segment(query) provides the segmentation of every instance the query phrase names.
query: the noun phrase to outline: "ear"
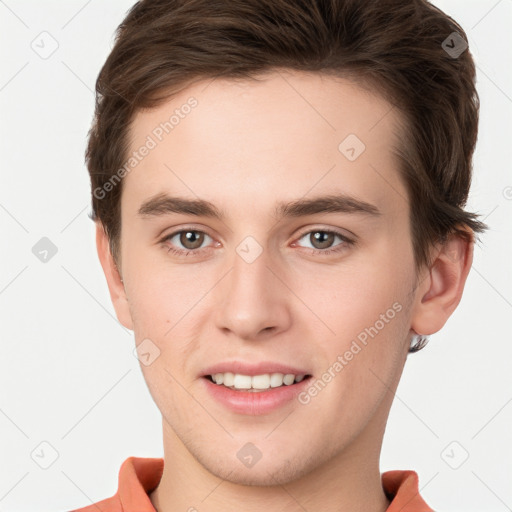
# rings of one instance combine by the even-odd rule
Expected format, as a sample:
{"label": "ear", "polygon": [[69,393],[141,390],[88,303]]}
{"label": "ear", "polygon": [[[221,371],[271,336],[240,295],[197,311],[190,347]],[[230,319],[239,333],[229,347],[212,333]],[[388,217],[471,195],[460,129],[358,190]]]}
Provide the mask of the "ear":
{"label": "ear", "polygon": [[99,259],[105,275],[111,299],[119,322],[128,329],[133,330],[133,324],[130,312],[129,305],[124,285],[121,276],[113,258],[110,248],[108,237],[100,221],[96,221],[96,243]]}
{"label": "ear", "polygon": [[436,257],[431,266],[423,276],[416,292],[413,313],[411,319],[411,327],[417,334],[430,335],[441,329],[458,305],[461,299],[466,280],[473,261],[474,237],[471,231],[471,242],[455,234],[451,235],[446,242],[436,249]]}

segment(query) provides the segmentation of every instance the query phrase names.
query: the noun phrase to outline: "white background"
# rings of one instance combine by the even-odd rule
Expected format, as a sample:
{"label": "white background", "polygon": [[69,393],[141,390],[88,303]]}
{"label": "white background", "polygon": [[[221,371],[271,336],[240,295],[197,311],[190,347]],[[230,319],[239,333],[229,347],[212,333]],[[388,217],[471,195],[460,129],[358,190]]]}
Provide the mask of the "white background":
{"label": "white background", "polygon": [[[117,322],[96,252],[93,223],[86,215],[90,210],[90,184],[83,157],[87,132],[92,119],[94,81],[113,43],[114,32],[133,0],[76,0],[70,1],[0,0],[0,150],[1,154],[0,211],[1,232],[0,289],[1,335],[0,376],[0,511],[59,511],[88,505],[116,493],[119,467],[128,456],[159,457],[163,455],[160,415],[150,396],[133,352],[134,336]],[[433,335],[426,349],[409,357],[390,416],[382,450],[381,470],[413,469],[419,473],[421,494],[436,511],[512,511],[512,428],[512,339],[510,325],[512,314],[512,199],[503,192],[512,186],[512,66],[512,0],[439,0],[432,2],[463,25],[477,66],[481,111],[479,139],[474,162],[475,174],[468,209],[482,214],[490,229],[475,250],[474,262],[461,303],[442,331]],[[58,459],[47,469],[42,469],[30,456],[45,441],[58,452]],[[41,237],[49,237],[59,251],[48,263],[42,263],[31,251]],[[45,31],[58,42],[58,48],[47,60],[40,57],[30,45],[46,37],[45,49],[52,44]],[[457,470],[449,466],[459,464],[467,453],[469,457]],[[47,458],[52,450],[42,445]]]}

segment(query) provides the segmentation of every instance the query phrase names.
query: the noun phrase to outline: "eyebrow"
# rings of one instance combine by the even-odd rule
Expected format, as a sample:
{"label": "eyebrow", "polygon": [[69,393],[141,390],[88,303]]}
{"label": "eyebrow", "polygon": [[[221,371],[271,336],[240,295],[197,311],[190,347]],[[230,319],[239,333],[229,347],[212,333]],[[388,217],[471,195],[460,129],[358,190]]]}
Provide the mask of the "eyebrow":
{"label": "eyebrow", "polygon": [[[294,201],[277,203],[274,210],[274,216],[279,220],[285,217],[293,218],[321,213],[338,213],[361,214],[377,217],[383,215],[375,205],[346,194],[332,194],[306,199],[302,198]],[[200,199],[191,199],[168,195],[164,193],[160,193],[143,202],[138,211],[138,215],[144,218],[151,218],[173,213],[207,217],[223,221],[227,214],[208,201]]]}

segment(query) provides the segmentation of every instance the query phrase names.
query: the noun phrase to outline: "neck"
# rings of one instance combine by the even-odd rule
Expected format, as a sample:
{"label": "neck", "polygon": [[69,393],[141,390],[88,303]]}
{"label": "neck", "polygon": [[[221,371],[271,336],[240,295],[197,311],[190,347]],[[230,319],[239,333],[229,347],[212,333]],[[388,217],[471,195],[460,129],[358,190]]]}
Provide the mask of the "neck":
{"label": "neck", "polygon": [[214,475],[195,459],[164,419],[164,469],[159,486],[149,495],[156,512],[181,512],[185,511],[218,512],[238,511],[249,512],[259,512],[266,509],[282,512],[301,512],[305,510],[331,512],[343,510],[373,512],[385,512],[389,506],[389,501],[384,493],[378,464],[383,433],[383,424],[368,424],[366,430],[341,453],[335,455],[313,471],[281,484],[255,485],[243,485]]}

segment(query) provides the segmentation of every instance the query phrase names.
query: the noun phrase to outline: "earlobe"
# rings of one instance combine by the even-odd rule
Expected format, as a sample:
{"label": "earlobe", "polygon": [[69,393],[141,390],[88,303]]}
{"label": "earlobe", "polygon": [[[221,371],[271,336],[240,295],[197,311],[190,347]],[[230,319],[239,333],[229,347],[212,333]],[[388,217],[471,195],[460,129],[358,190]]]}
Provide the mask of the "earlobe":
{"label": "earlobe", "polygon": [[133,325],[124,283],[113,257],[110,248],[108,237],[100,221],[96,221],[96,243],[99,260],[106,278],[110,296],[118,319],[121,324],[128,329],[133,330]]}
{"label": "earlobe", "polygon": [[457,307],[461,299],[468,274],[471,268],[473,257],[474,241],[469,241],[454,234],[440,247],[430,268],[416,292],[413,314],[411,320],[411,328],[419,334],[430,335],[440,330]]}

